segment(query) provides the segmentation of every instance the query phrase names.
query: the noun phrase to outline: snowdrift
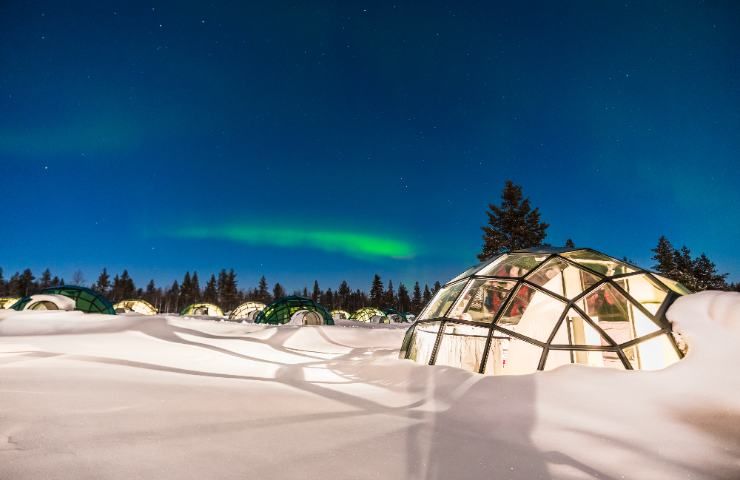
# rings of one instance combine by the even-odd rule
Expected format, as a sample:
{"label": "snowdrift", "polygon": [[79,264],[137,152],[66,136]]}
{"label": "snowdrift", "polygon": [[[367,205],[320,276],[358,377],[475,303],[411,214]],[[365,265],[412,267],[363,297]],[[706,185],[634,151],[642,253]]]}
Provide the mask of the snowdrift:
{"label": "snowdrift", "polygon": [[0,312],[0,479],[102,479],[161,478],[184,479],[337,479],[594,478],[611,479],[740,478],[740,336],[740,294],[708,292],[678,299],[667,314],[688,341],[691,350],[684,360],[663,371],[624,372],[573,365],[534,375],[503,377],[481,376],[452,368],[423,366],[396,358],[405,328],[373,328],[265,326],[161,316],[113,316],[63,312]]}

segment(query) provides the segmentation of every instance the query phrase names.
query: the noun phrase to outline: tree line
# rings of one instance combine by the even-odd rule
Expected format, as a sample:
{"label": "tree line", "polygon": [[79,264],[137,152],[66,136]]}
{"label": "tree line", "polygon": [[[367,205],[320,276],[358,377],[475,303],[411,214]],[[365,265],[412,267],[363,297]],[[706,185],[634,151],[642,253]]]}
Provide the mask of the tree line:
{"label": "tree line", "polygon": [[[158,286],[151,279],[144,288],[137,288],[127,269],[111,278],[105,267],[91,287],[115,303],[123,299],[142,298],[154,305],[161,312],[177,312],[191,303],[202,302],[215,303],[228,312],[244,301],[258,301],[264,303],[286,296],[287,292],[279,282],[270,287],[265,277],[261,277],[256,287],[244,289],[238,287],[237,274],[232,270],[223,269],[217,274],[210,274],[203,287],[197,272],[186,272],[181,281],[176,280],[168,286]],[[549,224],[541,221],[539,209],[532,207],[529,199],[524,197],[521,186],[507,180],[502,192],[500,205],[489,204],[487,212],[488,222],[483,228],[483,245],[478,259],[483,261],[508,251],[548,245],[545,241]],[[335,289],[330,288],[323,290],[315,280],[312,289],[294,290],[293,295],[308,297],[330,309],[340,309],[352,312],[362,307],[393,308],[402,312],[419,313],[441,287],[437,281],[431,289],[425,284],[423,290],[417,281],[410,291],[402,282],[396,289],[390,280],[385,285],[379,274],[374,274],[368,293],[360,289],[352,289],[345,280]],[[665,236],[661,236],[656,247],[652,250],[656,264],[651,267],[668,278],[678,281],[694,292],[708,289],[740,291],[740,283],[727,283],[727,273],[719,274],[715,264],[703,253],[694,258],[686,245],[676,249]],[[14,297],[30,295],[48,287],[63,285],[65,281],[46,269],[37,280],[30,269],[15,273],[6,281],[0,267],[0,297]],[[83,274],[78,271],[73,276],[71,285],[85,285]],[[569,238],[564,245],[574,249],[575,243]]]}
{"label": "tree line", "polygon": [[[145,299],[163,313],[176,313],[192,303],[205,302],[217,304],[227,312],[246,301],[255,301],[267,304],[288,294],[283,286],[277,281],[271,288],[263,275],[255,287],[239,289],[236,271],[223,269],[217,274],[211,274],[203,286],[197,272],[186,272],[181,280],[164,287],[156,285],[155,280],[150,280],[145,287],[138,287],[126,269],[111,278],[107,268],[103,268],[95,282],[89,287],[115,303],[127,299]],[[368,293],[360,289],[351,289],[347,281],[342,281],[336,289],[322,289],[316,279],[311,289],[295,290],[290,294],[310,298],[331,310],[340,309],[352,312],[367,306],[383,309],[392,308],[402,312],[419,313],[423,307],[442,286],[436,281],[432,288],[425,284],[423,288],[416,281],[410,292],[404,283],[399,283],[396,290],[391,279],[385,284],[379,275],[375,273]],[[44,270],[40,277],[36,278],[30,268],[16,273],[6,280],[0,267],[0,297],[19,297],[31,295],[49,287],[65,285],[64,279],[51,274],[49,269]],[[86,286],[81,274],[76,273],[70,285]]]}
{"label": "tree line", "polygon": [[[507,180],[502,192],[500,205],[489,204],[486,214],[488,218],[487,224],[483,227],[483,247],[477,259],[484,261],[495,256],[509,251],[542,246],[547,247],[551,246],[545,242],[549,225],[541,220],[539,209],[532,207],[529,199],[524,197],[521,186]],[[693,257],[690,250],[685,246],[678,249],[674,247],[665,236],[661,236],[656,247],[652,250],[656,263],[651,268],[669,278],[679,282],[694,292],[710,289],[740,291],[740,283],[729,283],[726,280],[728,273],[720,274],[715,265],[703,252],[697,257]],[[575,248],[574,242],[569,238],[564,245],[570,248]]]}

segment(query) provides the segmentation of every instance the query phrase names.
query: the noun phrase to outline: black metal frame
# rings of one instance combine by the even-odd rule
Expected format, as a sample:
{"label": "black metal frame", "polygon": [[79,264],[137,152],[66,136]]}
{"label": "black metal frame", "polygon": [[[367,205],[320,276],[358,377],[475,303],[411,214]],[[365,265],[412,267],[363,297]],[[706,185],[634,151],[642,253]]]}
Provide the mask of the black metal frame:
{"label": "black metal frame", "polygon": [[[447,324],[468,325],[488,329],[483,355],[477,372],[484,374],[493,338],[495,332],[523,341],[541,348],[542,352],[537,368],[543,371],[550,351],[570,351],[572,364],[574,351],[595,351],[616,353],[625,369],[632,371],[633,367],[624,351],[665,333],[680,359],[685,355],[679,347],[672,333],[671,325],[665,315],[667,308],[681,295],[663,282],[652,272],[588,248],[560,249],[533,249],[508,252],[512,254],[524,254],[547,255],[524,275],[516,277],[476,274],[505,254],[490,259],[473,268],[466,270],[467,275],[456,277],[445,285],[427,305],[407,331],[401,349],[400,358],[409,358],[411,344],[418,326],[431,323],[439,323],[437,334],[428,364],[435,365],[443,335],[451,335],[444,330]],[[622,295],[631,305],[656,324],[658,330],[619,344],[594,321],[578,303],[583,301],[590,293],[608,284]],[[500,325],[499,321],[514,301],[515,295],[524,286],[545,294],[565,304],[563,310],[546,342],[541,341],[513,331]],[[509,290],[490,322],[471,321],[448,317],[450,312],[469,288],[469,284],[479,279],[516,282]],[[530,281],[531,277],[541,271],[541,267],[556,258],[596,277],[597,281],[572,298],[567,298]],[[571,310],[575,311],[588,325],[596,330],[609,345],[568,345],[551,343]],[[666,290],[667,294],[656,313],[652,314],[625,289],[619,284],[619,280],[640,275],[646,276],[653,282]],[[616,275],[608,276],[562,255],[572,252],[592,252],[633,271]],[[430,309],[447,288],[458,283],[465,285],[457,294],[442,315],[434,318],[424,318],[426,311]]]}

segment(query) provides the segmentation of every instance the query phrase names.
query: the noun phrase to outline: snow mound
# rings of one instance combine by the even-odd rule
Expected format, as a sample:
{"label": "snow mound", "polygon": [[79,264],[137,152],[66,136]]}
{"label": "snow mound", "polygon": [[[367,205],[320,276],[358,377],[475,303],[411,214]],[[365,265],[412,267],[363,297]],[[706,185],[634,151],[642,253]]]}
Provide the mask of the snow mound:
{"label": "snow mound", "polygon": [[453,368],[424,366],[396,358],[406,328],[391,326],[267,326],[165,316],[114,316],[63,312],[0,312],[0,479],[260,478],[301,479],[599,478],[608,479],[740,478],[740,376],[735,369],[740,360],[740,294],[707,292],[678,299],[667,314],[690,344],[686,359],[660,372],[623,372],[572,365],[533,375],[502,377],[481,376]]}

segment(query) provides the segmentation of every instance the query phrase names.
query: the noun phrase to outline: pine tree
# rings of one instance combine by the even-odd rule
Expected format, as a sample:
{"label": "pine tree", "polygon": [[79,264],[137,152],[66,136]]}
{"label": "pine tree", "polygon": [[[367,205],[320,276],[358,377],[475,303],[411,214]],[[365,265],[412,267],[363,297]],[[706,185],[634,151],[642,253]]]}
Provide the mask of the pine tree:
{"label": "pine tree", "polygon": [[110,282],[110,278],[106,268],[103,268],[96,282],[93,284],[92,289],[98,293],[104,296],[109,296],[111,286]]}
{"label": "pine tree", "polygon": [[489,203],[489,209],[486,213],[488,217],[488,225],[483,227],[483,244],[482,251],[478,256],[479,261],[483,261],[507,251],[540,246],[544,241],[548,224],[540,221],[539,208],[532,209],[528,198],[523,198],[521,186],[515,185],[512,181],[507,181],[501,196],[502,200],[500,207]]}
{"label": "pine tree", "polygon": [[191,294],[192,302],[200,302],[202,297],[201,292],[199,281],[198,273],[194,272],[191,278]]}
{"label": "pine tree", "polygon": [[27,296],[32,293],[36,291],[38,286],[34,282],[35,278],[30,269],[25,269],[22,273],[17,279],[18,285],[18,290],[21,296]]}
{"label": "pine tree", "polygon": [[388,282],[388,286],[384,294],[383,306],[387,308],[396,308],[397,300],[392,281],[390,279]]}
{"label": "pine tree", "polygon": [[3,270],[4,269],[0,268],[0,297],[3,297],[8,296],[8,291],[7,283],[4,278],[3,274]]}
{"label": "pine tree", "polygon": [[411,311],[416,314],[417,314],[421,311],[423,298],[418,280],[414,285],[413,292],[411,302]]}
{"label": "pine tree", "polygon": [[256,295],[260,302],[265,303],[270,303],[270,294],[267,281],[265,277],[262,275],[259,281],[257,290]]}
{"label": "pine tree", "polygon": [[218,295],[217,284],[215,275],[212,274],[207,283],[203,292],[203,301],[210,303],[218,303]]}
{"label": "pine tree", "polygon": [[719,274],[714,263],[703,253],[693,261],[692,268],[696,291],[709,290],[723,290],[728,288],[726,281],[727,273],[723,274]]}
{"label": "pine tree", "polygon": [[335,307],[335,295],[331,288],[329,288],[321,294],[320,301],[319,303],[328,309],[332,311]]}
{"label": "pine tree", "polygon": [[397,306],[398,304],[398,310],[402,312],[406,312],[410,311],[411,305],[411,300],[408,291],[406,287],[403,283],[400,283],[398,289],[397,298],[398,296]]}
{"label": "pine tree", "polygon": [[571,249],[575,248],[575,245],[572,239],[568,238],[565,243],[564,247],[567,248]]}
{"label": "pine tree", "polygon": [[432,296],[436,294],[442,287],[439,281],[435,281],[432,292]]}
{"label": "pine tree", "polygon": [[343,309],[347,309],[349,300],[351,294],[351,290],[347,282],[343,280],[340,285],[337,291],[337,295],[336,304],[337,308]]}
{"label": "pine tree", "polygon": [[676,253],[674,248],[665,236],[661,236],[656,247],[651,250],[655,255],[651,258],[657,262],[652,268],[670,278],[674,278],[677,276]]}
{"label": "pine tree", "polygon": [[50,287],[52,278],[51,275],[50,271],[47,267],[43,272],[39,282],[39,287],[40,289],[44,289]]}
{"label": "pine tree", "polygon": [[432,295],[430,290],[427,284],[425,284],[422,299],[423,306],[425,306],[431,301]]}
{"label": "pine tree", "polygon": [[372,283],[370,291],[370,304],[372,307],[379,308],[382,306],[384,290],[383,284],[381,278],[378,274],[375,274]]}
{"label": "pine tree", "polygon": [[277,300],[286,296],[286,292],[285,290],[279,282],[276,282],[273,288],[273,297],[276,301]]}
{"label": "pine tree", "polygon": [[321,296],[321,292],[318,281],[316,280],[315,279],[313,286],[311,298],[314,302],[319,302]]}

